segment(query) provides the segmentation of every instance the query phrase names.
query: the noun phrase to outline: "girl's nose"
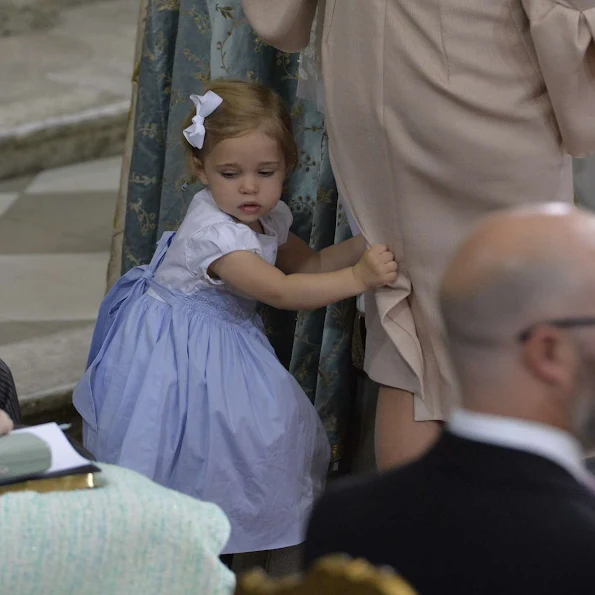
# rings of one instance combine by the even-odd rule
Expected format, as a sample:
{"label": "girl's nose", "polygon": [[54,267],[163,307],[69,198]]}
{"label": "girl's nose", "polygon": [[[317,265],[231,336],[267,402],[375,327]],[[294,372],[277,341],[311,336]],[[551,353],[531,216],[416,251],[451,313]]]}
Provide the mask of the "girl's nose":
{"label": "girl's nose", "polygon": [[244,194],[255,194],[258,190],[258,182],[254,176],[243,176],[240,188],[240,192]]}

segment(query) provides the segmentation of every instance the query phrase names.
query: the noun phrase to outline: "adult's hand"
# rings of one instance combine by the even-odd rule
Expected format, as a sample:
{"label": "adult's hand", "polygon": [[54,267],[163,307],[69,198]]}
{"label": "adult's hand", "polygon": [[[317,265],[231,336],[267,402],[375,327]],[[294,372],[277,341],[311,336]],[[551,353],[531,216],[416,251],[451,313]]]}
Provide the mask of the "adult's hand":
{"label": "adult's hand", "polygon": [[13,421],[11,419],[4,411],[0,410],[0,436],[9,433],[14,427]]}

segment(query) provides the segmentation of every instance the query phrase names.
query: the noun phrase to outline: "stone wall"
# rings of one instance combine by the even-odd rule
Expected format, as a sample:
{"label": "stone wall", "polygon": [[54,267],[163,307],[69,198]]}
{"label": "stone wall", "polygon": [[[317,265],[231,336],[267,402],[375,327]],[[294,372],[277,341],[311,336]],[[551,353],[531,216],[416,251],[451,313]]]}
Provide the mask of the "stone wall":
{"label": "stone wall", "polygon": [[18,34],[34,30],[48,28],[57,23],[59,18],[59,9],[57,3],[53,0],[0,0],[0,36],[4,36]]}

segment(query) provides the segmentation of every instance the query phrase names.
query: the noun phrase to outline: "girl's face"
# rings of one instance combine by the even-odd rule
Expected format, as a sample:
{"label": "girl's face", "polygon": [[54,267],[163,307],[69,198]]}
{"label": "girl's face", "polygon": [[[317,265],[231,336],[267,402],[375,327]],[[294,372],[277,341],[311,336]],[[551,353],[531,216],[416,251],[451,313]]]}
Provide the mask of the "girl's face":
{"label": "girl's face", "polygon": [[283,183],[286,176],[286,169],[284,157],[277,141],[257,129],[243,136],[221,141],[208,153],[198,171],[198,176],[202,183],[209,186],[217,206],[235,219],[252,227],[258,226],[258,220],[274,208],[281,197]]}

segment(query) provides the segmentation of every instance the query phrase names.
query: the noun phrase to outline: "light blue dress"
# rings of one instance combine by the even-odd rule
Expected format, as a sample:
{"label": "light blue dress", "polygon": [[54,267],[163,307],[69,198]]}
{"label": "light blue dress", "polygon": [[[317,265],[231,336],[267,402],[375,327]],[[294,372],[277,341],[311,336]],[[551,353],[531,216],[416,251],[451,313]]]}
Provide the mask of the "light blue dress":
{"label": "light blue dress", "polygon": [[282,548],[301,543],[313,501],[323,489],[330,458],[330,446],[318,414],[294,378],[282,366],[264,334],[254,300],[238,296],[207,272],[212,261],[236,250],[250,250],[274,265],[278,247],[286,242],[292,214],[283,202],[261,220],[265,233],[259,235],[219,210],[206,189],[195,196],[177,234],[163,234],[151,264],[133,269],[114,286],[101,305],[86,372],[74,391],[74,404],[84,420],[84,445],[102,462],[120,465],[144,474],[162,485],[220,506],[231,521],[231,537],[223,554]]}

